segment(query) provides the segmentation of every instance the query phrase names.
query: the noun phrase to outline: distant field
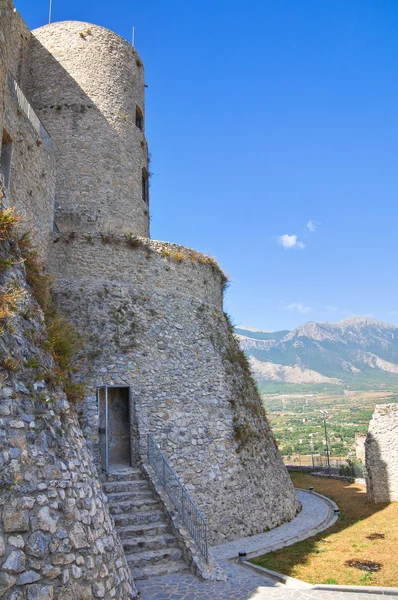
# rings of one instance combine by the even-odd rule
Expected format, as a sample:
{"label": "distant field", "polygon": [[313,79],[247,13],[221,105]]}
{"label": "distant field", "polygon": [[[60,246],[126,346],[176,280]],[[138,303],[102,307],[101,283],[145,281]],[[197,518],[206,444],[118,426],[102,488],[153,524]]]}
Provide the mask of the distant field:
{"label": "distant field", "polygon": [[[323,479],[300,473],[291,473],[294,486],[306,489],[312,485],[316,491],[333,499],[340,507],[340,516],[337,522],[329,529],[313,537],[278,551],[269,553],[252,561],[257,564],[275,571],[298,578],[309,583],[323,583],[353,585],[384,586],[398,586],[397,552],[398,542],[398,503],[373,505],[367,502],[365,486],[336,480]],[[365,569],[379,569],[374,571]]]}
{"label": "distant field", "polygon": [[315,453],[325,454],[323,422],[319,410],[324,409],[328,410],[330,417],[327,424],[330,454],[335,457],[344,456],[354,447],[355,433],[367,433],[369,423],[376,404],[391,403],[398,403],[398,393],[385,391],[347,391],[343,394],[316,393],[302,394],[267,394],[262,396],[263,402],[270,419],[273,430],[283,456],[295,455],[295,456],[311,454],[311,441],[310,434],[314,434],[313,441],[313,448]]}

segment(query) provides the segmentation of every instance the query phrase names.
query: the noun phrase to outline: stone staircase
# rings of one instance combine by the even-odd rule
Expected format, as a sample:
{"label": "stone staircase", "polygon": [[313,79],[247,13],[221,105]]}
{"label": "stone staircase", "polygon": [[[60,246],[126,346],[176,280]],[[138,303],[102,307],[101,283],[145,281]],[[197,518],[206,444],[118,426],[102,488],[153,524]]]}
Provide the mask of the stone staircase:
{"label": "stone staircase", "polygon": [[103,482],[103,489],[108,498],[110,510],[114,520],[117,531],[121,539],[127,560],[135,580],[144,579],[153,576],[188,571],[188,567],[182,558],[182,552],[178,546],[176,538],[171,532],[162,507],[150,489],[147,481],[139,468],[119,467],[110,469]]}

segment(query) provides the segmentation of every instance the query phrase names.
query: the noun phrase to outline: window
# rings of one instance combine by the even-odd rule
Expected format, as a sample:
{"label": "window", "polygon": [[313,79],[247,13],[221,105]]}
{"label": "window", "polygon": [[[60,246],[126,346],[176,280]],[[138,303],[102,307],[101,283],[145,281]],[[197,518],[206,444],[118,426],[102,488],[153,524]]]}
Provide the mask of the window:
{"label": "window", "polygon": [[147,171],[144,167],[142,170],[142,199],[145,203],[149,204],[149,196],[148,173]]}
{"label": "window", "polygon": [[136,107],[136,126],[142,131],[143,131],[144,121],[143,113],[141,109],[137,106]]}
{"label": "window", "polygon": [[0,164],[0,169],[3,175],[6,189],[9,189],[10,185],[11,168],[12,146],[12,142],[11,138],[7,132],[3,130],[1,151]]}

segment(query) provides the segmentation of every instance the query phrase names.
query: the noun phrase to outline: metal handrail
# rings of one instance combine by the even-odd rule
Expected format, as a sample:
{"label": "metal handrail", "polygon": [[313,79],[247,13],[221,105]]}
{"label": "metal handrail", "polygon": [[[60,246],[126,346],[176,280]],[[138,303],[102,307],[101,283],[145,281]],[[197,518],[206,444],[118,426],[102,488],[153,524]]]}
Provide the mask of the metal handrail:
{"label": "metal handrail", "polygon": [[52,147],[52,139],[51,137],[38,117],[10,71],[8,71],[8,75],[7,77],[9,89],[12,95],[16,100],[20,109],[22,110],[25,115],[29,120],[36,131],[39,137],[49,151]]}
{"label": "metal handrail", "polygon": [[163,487],[176,508],[180,517],[195,541],[207,562],[208,560],[207,522],[191,498],[186,489],[179,479],[175,472],[168,462],[166,458],[150,434],[147,434],[147,454],[148,462],[156,473]]}

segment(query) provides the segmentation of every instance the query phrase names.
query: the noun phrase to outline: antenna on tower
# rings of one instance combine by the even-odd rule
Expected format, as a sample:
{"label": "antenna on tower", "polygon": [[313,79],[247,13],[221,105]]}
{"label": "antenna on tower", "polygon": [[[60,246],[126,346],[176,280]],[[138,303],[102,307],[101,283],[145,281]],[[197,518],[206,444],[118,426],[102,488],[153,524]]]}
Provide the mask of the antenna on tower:
{"label": "antenna on tower", "polygon": [[135,28],[133,25],[132,30],[132,47],[134,47],[135,43]]}
{"label": "antenna on tower", "polygon": [[52,0],[50,0],[49,11],[49,24],[51,23],[52,13]]}

